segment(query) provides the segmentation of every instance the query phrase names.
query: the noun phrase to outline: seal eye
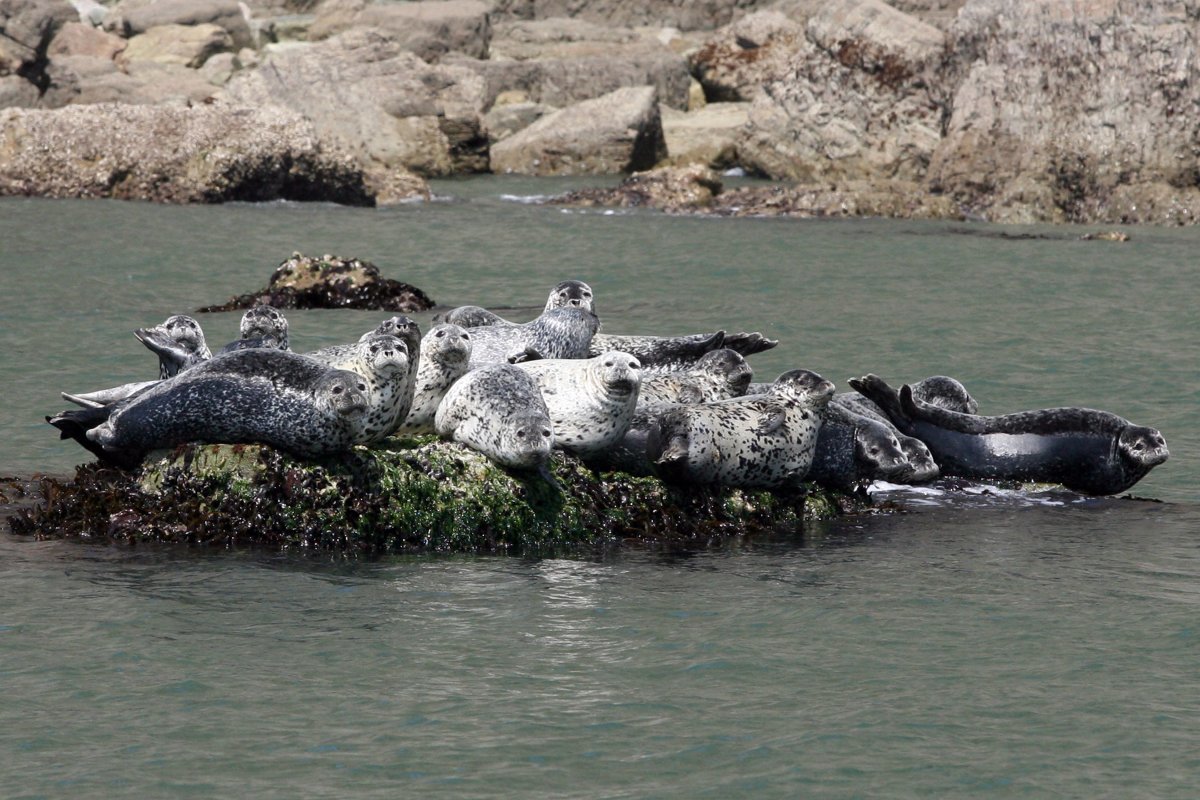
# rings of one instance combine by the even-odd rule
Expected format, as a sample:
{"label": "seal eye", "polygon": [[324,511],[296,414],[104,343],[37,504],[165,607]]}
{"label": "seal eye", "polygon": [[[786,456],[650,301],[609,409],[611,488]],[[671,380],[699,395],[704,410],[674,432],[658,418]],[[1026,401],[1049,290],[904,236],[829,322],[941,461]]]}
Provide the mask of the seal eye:
{"label": "seal eye", "polygon": [[604,361],[604,366],[607,367],[612,367],[614,364],[614,362],[610,360],[605,362]]}
{"label": "seal eye", "polygon": [[440,330],[434,335],[438,338],[443,338],[445,334],[445,330]]}
{"label": "seal eye", "polygon": [[544,438],[549,438],[552,433],[551,429],[547,428],[543,428],[541,432]]}
{"label": "seal eye", "polygon": [[333,386],[332,393],[335,394],[339,394],[344,391],[344,387],[340,385]]}
{"label": "seal eye", "polygon": [[521,439],[525,438],[526,432],[524,429],[518,429],[516,432],[516,436]]}

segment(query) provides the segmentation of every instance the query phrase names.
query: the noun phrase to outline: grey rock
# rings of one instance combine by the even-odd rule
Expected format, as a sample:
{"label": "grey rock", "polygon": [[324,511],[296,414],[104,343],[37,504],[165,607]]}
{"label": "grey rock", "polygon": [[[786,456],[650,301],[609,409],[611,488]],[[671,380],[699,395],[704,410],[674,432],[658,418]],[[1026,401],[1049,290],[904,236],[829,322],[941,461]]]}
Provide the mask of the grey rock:
{"label": "grey rock", "polygon": [[57,33],[47,48],[47,56],[53,60],[65,56],[90,56],[109,59],[113,58],[126,47],[127,41],[121,37],[80,22],[67,22]]}
{"label": "grey rock", "polygon": [[484,117],[484,122],[493,143],[501,140],[527,127],[539,119],[556,110],[552,107],[536,103],[526,102],[517,102],[494,106]]}
{"label": "grey rock", "polygon": [[666,163],[672,165],[700,164],[719,169],[725,169],[739,164],[737,141],[749,119],[749,103],[710,103],[694,111],[683,112],[664,106],[660,109],[664,134],[668,153]]}
{"label": "grey rock", "polygon": [[54,197],[99,197],[175,202],[265,201],[274,199],[321,200],[357,204],[370,204],[361,173],[346,156],[321,147],[313,127],[292,112],[277,108],[251,108],[222,105],[172,106],[134,106],[119,104],[102,104],[49,110],[8,109],[0,112],[0,195],[32,195]]}
{"label": "grey rock", "polygon": [[18,75],[5,75],[0,77],[0,108],[31,108],[36,106],[39,98],[38,88],[31,82]]}
{"label": "grey rock", "polygon": [[539,175],[613,174],[649,168],[666,156],[666,149],[654,86],[620,89],[598,98],[582,102],[551,114],[491,147],[492,171]]}
{"label": "grey rock", "polygon": [[128,44],[117,58],[119,62],[125,64],[136,61],[150,61],[166,64],[177,64],[195,69],[203,65],[211,56],[221,52],[229,52],[233,47],[233,40],[225,28],[209,23],[192,25],[170,24],[152,27],[128,40]]}
{"label": "grey rock", "polygon": [[105,28],[116,31],[129,38],[145,32],[154,27],[173,24],[186,25],[214,24],[226,30],[231,38],[235,49],[254,45],[254,38],[249,25],[238,2],[234,0],[156,0],[150,3],[138,3],[125,0],[105,21]]}
{"label": "grey rock", "polygon": [[685,31],[708,30],[727,24],[736,17],[767,4],[768,0],[495,0],[492,11],[496,16],[523,19],[538,19],[552,17],[573,17],[599,24],[631,27],[643,25],[672,26]]}
{"label": "grey rock", "polygon": [[199,71],[177,64],[166,64],[149,61],[132,61],[119,66],[113,59],[83,55],[58,57],[50,62],[47,69],[49,84],[39,103],[40,107],[50,109],[71,105],[82,105],[96,103],[120,103],[144,105],[200,103],[210,101],[216,89]]}
{"label": "grey rock", "polygon": [[475,58],[487,58],[492,30],[487,6],[477,0],[428,0],[404,3],[376,3],[365,0],[328,0],[318,8],[316,19],[307,27],[310,40],[325,39],[356,27],[369,27],[387,31],[392,39],[427,61],[434,61],[447,52],[459,52]]}
{"label": "grey rock", "polygon": [[64,0],[3,0],[0,4],[0,76],[10,75],[20,71],[28,77],[45,58],[48,45],[60,28],[67,23],[78,19],[78,15],[74,8]]}
{"label": "grey rock", "polygon": [[487,140],[481,121],[485,83],[476,73],[454,65],[429,65],[383,31],[354,29],[327,40],[270,53],[259,69],[236,74],[224,88],[225,97],[235,103],[253,105],[273,104],[290,108],[310,120],[323,138],[336,142],[368,168],[405,169],[426,177],[487,171]]}

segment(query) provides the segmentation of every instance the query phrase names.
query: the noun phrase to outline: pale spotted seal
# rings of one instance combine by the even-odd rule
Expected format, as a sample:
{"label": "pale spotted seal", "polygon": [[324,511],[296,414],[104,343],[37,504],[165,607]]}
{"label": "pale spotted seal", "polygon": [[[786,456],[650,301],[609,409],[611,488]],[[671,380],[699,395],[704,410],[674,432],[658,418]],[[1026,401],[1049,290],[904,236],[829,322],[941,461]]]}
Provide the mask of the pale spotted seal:
{"label": "pale spotted seal", "polygon": [[548,463],[553,443],[552,425],[549,413],[535,379],[516,365],[496,364],[470,371],[449,388],[435,415],[435,428],[439,436],[461,443],[483,454],[496,463],[511,468],[539,471],[549,479]]}
{"label": "pale spotted seal", "polygon": [[398,432],[404,433],[433,433],[435,414],[441,401],[453,383],[467,373],[472,341],[467,330],[452,324],[440,324],[431,329],[422,339],[421,343],[419,367],[416,375],[416,389],[413,404]]}
{"label": "pale spotted seal", "polygon": [[497,363],[510,363],[537,358],[550,359],[575,359],[587,357],[591,340],[599,328],[599,319],[590,311],[577,305],[546,310],[536,320],[518,325],[493,325],[470,329],[472,338],[471,368]]}
{"label": "pale spotted seal", "polygon": [[640,366],[637,360],[628,354],[614,351],[589,359],[557,360],[541,360],[517,365],[536,379],[552,419],[555,445],[585,458],[603,451],[619,441],[625,435],[637,404],[640,381]]}
{"label": "pale spotted seal", "polygon": [[220,443],[264,443],[299,456],[314,457],[342,452],[363,439],[368,402],[366,382],[353,372],[332,369],[307,357],[275,349],[255,348],[220,354],[126,400],[103,408],[68,411],[46,420],[62,430],[62,438],[72,438],[103,459],[132,469],[148,451],[194,441]]}
{"label": "pale spotted seal", "polygon": [[967,478],[1056,483],[1085,494],[1108,495],[1126,491],[1170,455],[1164,437],[1157,429],[1136,425],[1110,412],[1076,407],[1035,410],[999,416],[980,416],[945,410],[915,398],[911,387],[904,385],[898,392],[877,376],[869,375],[850,381],[851,386],[881,407],[900,430],[925,442],[944,475],[954,475]]}
{"label": "pale spotted seal", "polygon": [[642,379],[638,402],[640,407],[666,403],[692,404],[722,400],[744,395],[753,378],[753,371],[742,355],[730,349],[719,349],[707,353],[686,370],[653,374]]}
{"label": "pale spotted seal", "polygon": [[832,383],[809,370],[793,370],[780,375],[765,394],[691,406],[679,406],[660,415],[647,440],[647,456],[660,476],[669,481],[753,488],[794,488],[804,480],[813,460],[821,421],[817,410],[827,404],[835,389]]}
{"label": "pale spotted seal", "polygon": [[378,442],[395,432],[406,417],[413,402],[415,384],[408,347],[404,341],[390,334],[372,334],[357,342],[344,357],[325,361],[327,367],[355,372],[363,379],[367,388],[368,411],[363,421],[363,433],[359,443],[369,444]]}
{"label": "pale spotted seal", "polygon": [[[559,283],[551,289],[543,311],[566,307],[577,307],[595,313],[593,290],[586,283],[576,280],[568,280]],[[435,323],[454,324],[466,329],[497,325],[511,326],[521,324],[506,319],[487,309],[476,305],[459,306],[435,317]]]}

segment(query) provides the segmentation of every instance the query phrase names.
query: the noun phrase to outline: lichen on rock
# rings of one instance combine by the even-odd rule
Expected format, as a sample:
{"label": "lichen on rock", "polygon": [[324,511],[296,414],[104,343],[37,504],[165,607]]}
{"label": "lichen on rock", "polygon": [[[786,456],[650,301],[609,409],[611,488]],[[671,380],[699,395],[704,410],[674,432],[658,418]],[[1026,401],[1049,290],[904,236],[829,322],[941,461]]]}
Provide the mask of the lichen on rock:
{"label": "lichen on rock", "polygon": [[72,538],[129,543],[158,542],[330,552],[360,555],[412,552],[472,552],[536,554],[588,551],[622,540],[675,541],[725,537],[790,526],[864,507],[864,499],[814,489],[790,494],[679,486],[613,472],[597,473],[572,456],[556,451],[552,465],[557,487],[539,476],[504,470],[463,445],[424,438],[389,440],[380,448],[359,447],[341,457],[314,462],[296,459],[266,446],[193,444],[151,454],[133,474],[92,464],[79,467],[73,482],[42,478],[42,505],[23,509],[9,520],[14,533],[49,538]]}

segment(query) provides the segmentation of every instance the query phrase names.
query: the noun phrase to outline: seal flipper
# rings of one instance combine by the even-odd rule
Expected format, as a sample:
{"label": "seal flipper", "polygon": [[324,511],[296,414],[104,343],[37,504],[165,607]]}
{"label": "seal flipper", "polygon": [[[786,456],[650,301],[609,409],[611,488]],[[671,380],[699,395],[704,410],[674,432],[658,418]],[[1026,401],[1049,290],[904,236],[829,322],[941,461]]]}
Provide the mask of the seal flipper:
{"label": "seal flipper", "polygon": [[676,399],[677,403],[688,405],[698,404],[704,401],[703,391],[694,385],[686,385],[679,393]]}
{"label": "seal flipper", "polygon": [[534,348],[526,346],[522,349],[511,352],[506,358],[507,362],[511,364],[526,363],[532,361],[544,360],[544,356]]}
{"label": "seal flipper", "polygon": [[99,444],[88,437],[87,432],[105,423],[111,415],[113,409],[107,405],[96,408],[88,408],[77,410],[67,410],[52,417],[48,416],[45,418],[47,422],[60,430],[60,439],[73,439],[104,462],[114,464],[129,469],[135,467],[141,460],[133,461],[106,450]]}
{"label": "seal flipper", "polygon": [[869,374],[860,378],[852,378],[847,382],[851,387],[879,407],[897,428],[909,435],[911,434],[913,420],[904,410],[898,392],[877,375]]}
{"label": "seal flipper", "polygon": [[744,356],[753,354],[774,348],[779,344],[778,340],[769,339],[758,332],[740,332],[725,335],[723,347],[739,353]]}
{"label": "seal flipper", "polygon": [[758,436],[781,435],[786,434],[786,427],[787,415],[784,410],[780,409],[773,412],[760,421],[756,428],[756,433]]}
{"label": "seal flipper", "polygon": [[165,378],[171,377],[190,366],[198,360],[197,354],[184,347],[160,327],[140,328],[134,331],[134,336],[159,357],[160,367],[160,377]]}

